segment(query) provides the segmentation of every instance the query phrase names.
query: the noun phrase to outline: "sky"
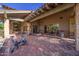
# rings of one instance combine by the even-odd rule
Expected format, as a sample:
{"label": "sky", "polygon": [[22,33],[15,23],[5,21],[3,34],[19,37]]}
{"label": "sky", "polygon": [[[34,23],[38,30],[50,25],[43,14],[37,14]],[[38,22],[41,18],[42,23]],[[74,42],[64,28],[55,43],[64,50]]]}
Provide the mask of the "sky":
{"label": "sky", "polygon": [[44,4],[40,3],[4,3],[4,5],[11,7],[17,10],[35,10],[42,6]]}

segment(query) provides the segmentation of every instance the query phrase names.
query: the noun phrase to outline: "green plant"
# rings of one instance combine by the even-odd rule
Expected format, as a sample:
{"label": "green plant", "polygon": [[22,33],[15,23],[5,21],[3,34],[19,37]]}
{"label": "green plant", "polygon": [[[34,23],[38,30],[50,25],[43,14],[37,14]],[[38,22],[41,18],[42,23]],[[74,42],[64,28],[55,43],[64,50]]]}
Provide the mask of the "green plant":
{"label": "green plant", "polygon": [[58,31],[59,27],[59,24],[52,24],[50,25],[49,26],[49,30],[50,32],[54,32],[54,33]]}
{"label": "green plant", "polygon": [[2,23],[0,23],[0,29],[4,30],[2,29],[4,29],[4,24]]}
{"label": "green plant", "polygon": [[3,37],[4,35],[4,23],[2,22],[0,22],[0,37]]}

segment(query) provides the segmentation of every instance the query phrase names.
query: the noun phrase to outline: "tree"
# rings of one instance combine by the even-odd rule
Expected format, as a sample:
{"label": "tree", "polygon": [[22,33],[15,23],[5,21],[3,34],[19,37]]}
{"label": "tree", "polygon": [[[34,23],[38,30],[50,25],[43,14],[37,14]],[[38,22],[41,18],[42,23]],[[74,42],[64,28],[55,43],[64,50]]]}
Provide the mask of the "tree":
{"label": "tree", "polygon": [[50,25],[49,26],[49,31],[55,33],[56,34],[59,28],[59,24],[52,24]]}

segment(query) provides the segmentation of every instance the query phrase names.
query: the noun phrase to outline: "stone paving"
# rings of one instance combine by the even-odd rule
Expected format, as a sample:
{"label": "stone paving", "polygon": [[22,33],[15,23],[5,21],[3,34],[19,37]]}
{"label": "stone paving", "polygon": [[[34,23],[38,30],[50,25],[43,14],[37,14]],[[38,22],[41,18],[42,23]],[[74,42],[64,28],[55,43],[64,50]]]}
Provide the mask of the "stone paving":
{"label": "stone paving", "polygon": [[36,35],[31,35],[29,36],[28,37],[28,45],[26,45],[22,46],[11,54],[8,55],[13,56],[78,56],[79,54],[79,52],[77,51],[75,51],[75,46],[74,39],[69,40],[66,38],[62,39],[55,37],[44,36]]}

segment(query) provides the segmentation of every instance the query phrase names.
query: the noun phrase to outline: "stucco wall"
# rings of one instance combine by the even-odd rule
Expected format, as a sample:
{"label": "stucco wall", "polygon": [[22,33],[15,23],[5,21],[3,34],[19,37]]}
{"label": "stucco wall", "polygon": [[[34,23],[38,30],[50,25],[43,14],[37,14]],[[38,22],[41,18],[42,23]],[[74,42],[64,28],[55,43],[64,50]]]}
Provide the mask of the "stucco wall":
{"label": "stucco wall", "polygon": [[38,25],[39,27],[38,31],[39,29],[43,31],[41,32],[44,32],[44,25],[57,24],[59,24],[60,28],[58,29],[63,30],[67,33],[68,31],[69,33],[69,21],[70,19],[73,15],[73,8],[69,8],[71,9],[65,10],[63,11],[49,16],[36,21],[32,22],[34,24],[39,24],[40,21],[40,25]]}

